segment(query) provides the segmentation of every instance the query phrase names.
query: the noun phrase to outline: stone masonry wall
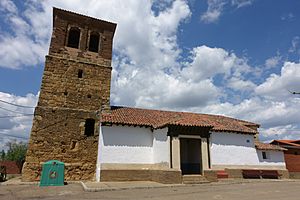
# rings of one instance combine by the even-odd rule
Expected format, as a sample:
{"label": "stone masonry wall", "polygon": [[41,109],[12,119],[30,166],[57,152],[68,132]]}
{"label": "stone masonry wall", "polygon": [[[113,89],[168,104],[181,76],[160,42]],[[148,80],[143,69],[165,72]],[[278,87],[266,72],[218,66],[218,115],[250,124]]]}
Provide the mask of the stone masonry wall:
{"label": "stone masonry wall", "polygon": [[[98,111],[101,107],[105,108],[109,108],[110,104],[110,89],[111,71],[111,67],[91,63],[81,62],[77,60],[64,59],[59,57],[47,56],[41,88],[38,106],[49,107],[59,107],[85,110]],[[82,78],[78,78],[78,74],[79,70],[82,70]]]}
{"label": "stone masonry wall", "polygon": [[[65,180],[93,180],[95,173],[95,168],[97,156],[98,140],[99,131],[98,133],[99,117],[95,112],[81,111],[70,109],[36,107],[35,114],[26,158],[26,162],[23,168],[23,173],[22,177],[23,181],[35,181],[39,180],[41,171],[42,163],[54,159],[65,162],[66,166],[65,175]],[[88,137],[84,135],[84,125],[86,117],[96,119],[95,131],[95,135]]]}
{"label": "stone masonry wall", "polygon": [[[47,56],[42,82],[38,105],[35,111],[27,155],[25,164],[24,164],[22,177],[23,181],[35,181],[39,180],[41,171],[42,163],[52,159],[56,159],[66,163],[65,180],[90,180],[94,179],[98,145],[98,130],[101,112],[103,110],[109,110],[110,106],[110,89],[111,67],[105,66],[105,61],[102,65],[70,59],[66,59],[56,56]],[[85,120],[90,118],[95,120],[95,136],[90,137],[84,136],[84,130]],[[78,70],[82,70],[82,78],[78,78]]]}

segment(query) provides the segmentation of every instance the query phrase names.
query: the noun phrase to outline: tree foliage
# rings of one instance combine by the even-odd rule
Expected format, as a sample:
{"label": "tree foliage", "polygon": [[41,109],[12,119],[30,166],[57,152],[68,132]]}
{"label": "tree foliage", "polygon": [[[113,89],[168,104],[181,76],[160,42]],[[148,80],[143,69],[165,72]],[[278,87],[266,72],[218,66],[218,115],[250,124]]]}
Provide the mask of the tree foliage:
{"label": "tree foliage", "polygon": [[0,156],[0,160],[5,160],[5,155],[6,155],[4,150],[2,150]]}
{"label": "tree foliage", "polygon": [[25,161],[25,159],[27,148],[27,144],[23,142],[11,141],[9,142],[7,142],[6,145],[8,147],[8,151],[6,152],[2,151],[1,154],[1,159],[3,160],[16,161],[21,163]]}

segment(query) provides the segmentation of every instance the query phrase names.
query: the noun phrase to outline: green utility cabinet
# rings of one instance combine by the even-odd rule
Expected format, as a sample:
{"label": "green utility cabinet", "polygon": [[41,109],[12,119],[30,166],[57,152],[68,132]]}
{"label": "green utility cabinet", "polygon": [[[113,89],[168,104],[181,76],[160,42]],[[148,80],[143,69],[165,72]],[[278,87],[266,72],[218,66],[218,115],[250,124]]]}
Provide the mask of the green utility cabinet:
{"label": "green utility cabinet", "polygon": [[52,160],[45,162],[42,167],[42,173],[40,182],[40,186],[63,186],[64,184],[64,163],[57,160]]}

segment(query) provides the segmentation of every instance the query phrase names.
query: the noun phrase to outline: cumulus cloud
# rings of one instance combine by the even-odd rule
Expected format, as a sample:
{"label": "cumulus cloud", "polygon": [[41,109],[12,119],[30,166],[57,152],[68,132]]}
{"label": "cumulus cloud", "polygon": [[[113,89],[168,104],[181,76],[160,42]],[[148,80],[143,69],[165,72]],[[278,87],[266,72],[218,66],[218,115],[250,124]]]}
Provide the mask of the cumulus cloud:
{"label": "cumulus cloud", "polygon": [[299,139],[300,135],[299,126],[291,125],[285,125],[283,126],[277,126],[267,129],[262,128],[261,130],[264,134],[260,137],[264,140],[268,142],[269,142],[275,139],[279,139],[290,140]]}
{"label": "cumulus cloud", "polygon": [[259,95],[269,99],[277,99],[284,100],[289,97],[290,97],[290,92],[288,91],[300,91],[300,86],[299,82],[300,78],[300,63],[288,62],[284,62],[282,69],[281,67],[281,72],[279,75],[275,74],[271,74],[266,80],[266,81],[258,86],[255,91]]}
{"label": "cumulus cloud", "polygon": [[[43,18],[37,15],[32,16],[28,13],[34,12],[34,8],[29,5],[25,11],[19,11],[13,1],[9,0],[2,0],[0,4],[4,7],[0,11],[4,16],[4,21],[3,21],[7,28],[6,31],[2,30],[0,38],[0,58],[1,60],[0,67],[16,69],[25,66],[32,66],[36,65],[44,60],[44,56],[47,51],[47,44],[49,43],[50,33],[50,23],[42,23]],[[44,31],[44,34],[38,34]]]}
{"label": "cumulus cloud", "polygon": [[[4,149],[7,142],[11,140],[16,140],[26,141],[28,140],[32,123],[33,113],[34,109],[33,108],[37,102],[37,95],[29,94],[25,96],[16,96],[11,94],[0,92],[0,100],[1,98],[0,107],[0,149]],[[27,106],[29,107],[21,107],[16,105]],[[10,104],[4,102],[6,102],[12,103]],[[12,106],[11,104],[16,104]]]}
{"label": "cumulus cloud", "polygon": [[215,78],[220,74],[219,81],[227,82],[227,87],[243,91],[248,91],[256,85],[248,80],[243,80],[242,77],[249,72],[249,67],[246,60],[238,57],[234,54],[220,48],[212,48],[204,45],[192,49],[190,53],[189,61],[183,62],[177,62],[175,66],[170,66],[170,71],[165,68],[151,68],[138,66],[133,62],[129,63],[122,58],[115,59],[114,65],[119,67],[119,69],[114,69],[113,73],[112,94],[112,99],[114,104],[120,104],[131,105],[140,107],[155,108],[160,108],[176,110],[190,110],[194,108],[198,108],[219,102],[220,97],[224,95],[220,88],[215,84]]}
{"label": "cumulus cloud", "polygon": [[233,89],[237,91],[250,91],[255,89],[256,85],[256,84],[251,81],[247,80],[243,80],[239,77],[231,77],[233,78],[229,79],[228,83],[228,87]]}
{"label": "cumulus cloud", "polygon": [[233,73],[239,74],[243,71],[245,71],[249,69],[245,60],[237,57],[234,53],[227,52],[227,51],[221,48],[211,48],[204,45],[203,46],[197,47],[192,50],[191,63],[187,63],[187,67],[183,68],[182,72],[184,76],[188,79],[192,79],[192,81],[198,81],[205,78],[211,78],[218,74],[223,74],[227,76]]}

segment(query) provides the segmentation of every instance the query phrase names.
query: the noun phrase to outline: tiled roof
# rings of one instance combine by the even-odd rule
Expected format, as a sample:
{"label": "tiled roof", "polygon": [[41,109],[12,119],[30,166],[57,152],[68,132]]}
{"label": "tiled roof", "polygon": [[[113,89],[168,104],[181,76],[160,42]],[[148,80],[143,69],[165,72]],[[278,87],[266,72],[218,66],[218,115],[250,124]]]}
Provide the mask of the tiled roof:
{"label": "tiled roof", "polygon": [[281,146],[265,143],[264,143],[256,141],[255,144],[256,149],[261,150],[272,150],[279,151],[283,151],[287,150],[287,149],[280,147]]}
{"label": "tiled roof", "polygon": [[270,143],[272,144],[276,144],[280,145],[291,146],[295,147],[300,148],[300,144],[296,143],[300,141],[298,140],[274,140]]}
{"label": "tiled roof", "polygon": [[248,127],[249,126],[260,126],[257,124],[245,121],[218,115],[200,114],[184,112],[178,112],[146,109],[125,107],[117,107],[113,106],[111,109],[111,113],[104,113],[102,116],[102,123],[106,123],[126,125],[146,126],[154,128],[154,129],[161,128],[171,125],[186,126],[206,127],[210,127],[212,131],[221,131],[242,133],[251,134],[255,134],[258,132]]}

